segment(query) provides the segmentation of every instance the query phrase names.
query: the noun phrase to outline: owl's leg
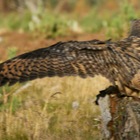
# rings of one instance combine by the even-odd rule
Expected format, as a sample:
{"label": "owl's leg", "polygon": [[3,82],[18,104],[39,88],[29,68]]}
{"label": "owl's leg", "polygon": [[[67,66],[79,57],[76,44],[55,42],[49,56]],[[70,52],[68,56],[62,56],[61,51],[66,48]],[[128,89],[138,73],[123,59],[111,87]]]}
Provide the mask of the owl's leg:
{"label": "owl's leg", "polygon": [[96,102],[95,100],[96,105],[98,105],[98,101],[100,97],[105,97],[107,95],[116,94],[118,98],[119,97],[120,98],[128,96],[127,97],[129,96],[126,95],[121,93],[118,87],[119,86],[110,86],[104,90],[100,91],[100,92],[96,97]]}

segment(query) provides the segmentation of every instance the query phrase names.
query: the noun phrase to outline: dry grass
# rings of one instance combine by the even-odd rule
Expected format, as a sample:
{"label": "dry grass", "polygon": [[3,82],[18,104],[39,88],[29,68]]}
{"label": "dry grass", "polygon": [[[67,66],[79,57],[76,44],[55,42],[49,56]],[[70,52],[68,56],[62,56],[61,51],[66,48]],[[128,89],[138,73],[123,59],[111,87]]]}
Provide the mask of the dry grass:
{"label": "dry grass", "polygon": [[109,82],[107,80],[100,77],[82,79],[78,77],[69,77],[59,78],[48,78],[40,79],[30,82],[30,85],[25,88],[18,89],[20,85],[15,85],[8,90],[4,86],[6,96],[8,95],[7,91],[12,91],[12,96],[9,97],[8,101],[1,105],[0,120],[0,139],[5,140],[67,140],[96,140],[100,139],[100,117],[98,107],[94,104],[95,96],[100,90],[108,86]]}

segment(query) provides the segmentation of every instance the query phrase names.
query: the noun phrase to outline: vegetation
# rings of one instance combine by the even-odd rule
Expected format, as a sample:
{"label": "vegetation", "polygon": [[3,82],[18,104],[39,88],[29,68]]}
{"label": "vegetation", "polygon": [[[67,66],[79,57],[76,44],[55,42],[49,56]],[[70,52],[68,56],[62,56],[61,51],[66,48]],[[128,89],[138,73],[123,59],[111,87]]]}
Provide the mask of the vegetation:
{"label": "vegetation", "polygon": [[[103,89],[109,85],[109,82],[100,77],[81,79],[77,77],[66,77],[62,79],[57,77],[54,78],[45,78],[41,80],[40,79],[27,83],[21,84],[17,84],[11,87],[5,86],[0,88],[0,139],[5,140],[46,140],[44,139],[53,140],[67,139],[70,140],[100,140],[100,114],[98,108],[94,103],[95,97],[101,89]],[[108,5],[104,5],[107,1],[102,0],[103,4],[96,1],[89,0],[87,5],[84,0],[79,4],[72,2],[70,8],[70,12],[67,10],[60,9],[55,5],[58,1],[53,0],[50,4],[47,9],[40,7],[37,13],[26,9],[21,12],[15,12],[1,13],[0,16],[0,34],[3,29],[9,32],[24,32],[33,36],[38,37],[41,35],[45,38],[50,39],[54,39],[60,37],[71,36],[77,34],[97,34],[101,32],[107,38],[119,39],[126,35],[128,31],[129,22],[131,19],[139,17],[140,14],[137,9],[133,6],[134,4],[126,0],[118,2],[117,8],[113,7],[112,11],[108,9]],[[8,46],[6,49],[8,59],[18,54],[18,46]],[[4,40],[4,44],[7,44],[6,40]],[[82,13],[83,10],[87,11]],[[100,79],[102,82],[98,82]],[[82,11],[80,10],[82,6]]]}
{"label": "vegetation", "polygon": [[37,12],[33,12],[28,10],[21,13],[9,13],[5,18],[5,14],[1,14],[0,17],[0,27],[2,28],[4,27],[9,29],[12,30],[29,31],[41,33],[41,34],[51,38],[62,36],[70,35],[72,31],[73,32],[77,32],[79,33],[83,32],[96,33],[101,31],[105,31],[106,37],[111,37],[117,39],[123,36],[124,34],[128,29],[129,24],[130,20],[137,18],[139,14],[130,3],[126,1],[123,1],[118,3],[118,8],[112,12],[109,12],[109,10],[102,10],[100,9],[102,5],[98,7],[98,5],[94,7],[90,7],[90,9],[88,9],[87,13],[81,16],[80,13],[75,12],[71,12],[71,14],[65,12],[65,13],[58,12],[47,9],[39,8]]}
{"label": "vegetation", "polygon": [[92,78],[87,79],[83,79],[76,77],[69,77],[67,78],[46,78],[42,80],[38,80],[19,86],[18,84],[12,87],[3,87],[1,92],[0,119],[0,138],[4,140],[11,139],[15,140],[16,139],[34,139],[39,140],[48,139],[52,140],[61,139],[67,139],[71,140],[76,139],[89,139],[87,140],[93,139],[98,140],[100,137],[100,120],[98,106],[94,105],[95,96],[101,88],[107,87],[108,83],[105,79],[102,78],[102,83],[98,84],[96,81],[102,77],[98,77],[93,80]]}

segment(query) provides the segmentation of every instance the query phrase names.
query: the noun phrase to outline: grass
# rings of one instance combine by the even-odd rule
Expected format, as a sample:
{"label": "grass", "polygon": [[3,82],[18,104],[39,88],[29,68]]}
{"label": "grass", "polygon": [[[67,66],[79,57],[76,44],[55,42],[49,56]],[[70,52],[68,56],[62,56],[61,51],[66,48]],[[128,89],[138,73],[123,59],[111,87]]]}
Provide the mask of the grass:
{"label": "grass", "polygon": [[21,15],[22,14],[15,13],[11,13],[7,15],[6,14],[6,19],[5,16],[5,15],[0,14],[0,19],[2,22],[0,23],[0,27],[3,28],[5,28],[11,30],[15,30],[29,32],[33,32],[35,35],[36,31],[38,34],[42,33],[40,34],[44,35],[49,38],[54,38],[59,36],[63,36],[67,34],[65,33],[69,31],[69,22],[72,20],[68,19],[68,16],[56,14],[49,11],[42,12],[38,14],[33,14],[28,11],[26,11],[26,12]]}
{"label": "grass", "polygon": [[126,0],[122,0],[124,1],[119,1],[118,4],[119,5],[117,9],[111,12],[107,9],[100,7],[101,5],[95,7],[91,7],[86,14],[82,15],[75,13],[58,13],[50,11],[51,10],[44,10],[40,8],[37,13],[32,13],[28,11],[26,11],[23,13],[11,13],[5,16],[5,15],[0,14],[0,27],[3,28],[3,27],[7,28],[11,30],[16,30],[20,31],[31,32],[34,34],[42,35],[48,38],[55,38],[61,36],[68,36],[73,32],[82,33],[80,32],[87,33],[92,33],[103,32],[106,36],[108,38],[113,37],[111,38],[118,39],[123,36],[128,30],[128,28],[130,20],[137,18],[140,14],[133,6],[133,5]]}
{"label": "grass", "polygon": [[[107,87],[109,83],[104,79],[100,77],[84,79],[78,77],[60,78],[45,78],[41,80],[32,81],[28,87],[22,89],[23,85],[19,86],[18,84],[10,88],[12,89],[12,96],[8,96],[9,100],[2,105],[0,109],[1,109],[0,116],[0,139],[7,140],[7,139],[14,140],[22,139],[24,140],[28,140],[32,139],[37,140],[42,140],[46,139],[55,140],[63,139],[74,140],[85,140],[85,139],[89,140],[93,139],[96,140],[100,139],[100,120],[98,107],[94,104],[95,96],[100,89]],[[5,88],[5,93],[8,94],[11,90],[7,89],[7,87],[2,87]],[[99,85],[97,82],[98,80],[102,81]]]}
{"label": "grass", "polygon": [[8,56],[8,59],[15,57],[17,53],[17,47],[12,47],[12,46],[8,48],[7,51],[8,55],[7,53]]}
{"label": "grass", "polygon": [[[101,10],[102,9],[98,10],[100,9],[95,8],[90,11],[91,12],[86,15],[80,22],[82,26],[85,30],[85,31],[93,33],[103,32],[106,36],[108,38],[112,37],[114,39],[119,39],[125,36],[129,29],[130,23],[131,20],[134,19],[138,18],[140,13],[136,11],[132,5],[127,1],[123,1],[119,2],[119,6],[120,5],[118,9],[111,12],[106,9]],[[100,10],[102,11],[100,13]]]}

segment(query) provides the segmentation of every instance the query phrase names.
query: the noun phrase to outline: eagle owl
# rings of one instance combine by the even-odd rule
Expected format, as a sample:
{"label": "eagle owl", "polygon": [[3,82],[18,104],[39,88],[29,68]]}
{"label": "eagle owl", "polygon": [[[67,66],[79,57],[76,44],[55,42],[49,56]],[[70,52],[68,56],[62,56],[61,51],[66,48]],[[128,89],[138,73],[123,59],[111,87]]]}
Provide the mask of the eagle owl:
{"label": "eagle owl", "polygon": [[89,77],[93,77],[96,75],[101,75],[109,79],[112,84],[115,85],[117,80],[120,84],[120,85],[128,87],[131,89],[140,90],[140,49],[140,20],[133,20],[132,24],[129,37],[122,40],[115,42],[110,41],[112,40],[102,41],[98,40],[84,41],[77,41],[59,42],[49,47],[36,50],[20,55],[4,62],[0,64],[0,86],[7,84],[12,85],[18,82],[23,82],[34,79],[48,76],[49,77],[57,76],[61,77],[66,76],[79,76],[83,78]]}

